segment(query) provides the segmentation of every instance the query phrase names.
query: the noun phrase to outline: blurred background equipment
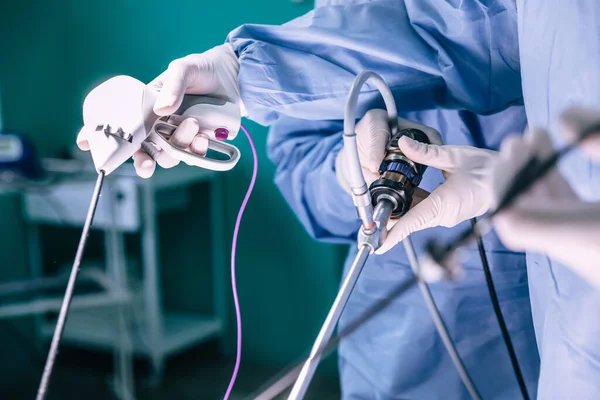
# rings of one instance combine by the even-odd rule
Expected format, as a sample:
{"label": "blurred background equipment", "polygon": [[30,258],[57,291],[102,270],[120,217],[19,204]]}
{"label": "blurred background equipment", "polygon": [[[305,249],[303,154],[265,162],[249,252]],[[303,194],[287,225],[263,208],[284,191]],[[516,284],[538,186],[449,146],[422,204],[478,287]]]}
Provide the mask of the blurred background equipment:
{"label": "blurred background equipment", "polygon": [[36,181],[42,177],[42,172],[40,164],[33,147],[29,141],[22,136],[6,132],[2,132],[0,126],[0,183],[7,184],[16,184],[27,181]]}
{"label": "blurred background equipment", "polygon": [[[0,36],[2,107],[0,119],[5,133],[11,134],[4,146],[13,159],[0,199],[0,329],[0,349],[4,361],[1,365],[0,398],[34,399],[56,311],[66,283],[65,267],[70,266],[89,196],[93,170],[88,154],[71,150],[81,123],[81,105],[86,94],[106,78],[124,73],[149,82],[175,58],[220,44],[232,28],[244,23],[282,23],[309,11],[313,2],[260,2],[214,3],[183,1],[174,7],[158,0],[122,2],[60,0],[51,4],[27,2],[2,5],[0,23],[6,33]],[[183,166],[159,171],[147,182],[136,177],[130,164],[107,182],[81,273],[82,279],[65,332],[65,339],[49,399],[80,398],[105,399],[133,392],[137,399],[185,398],[220,399],[225,391],[234,362],[235,328],[227,262],[236,213],[252,173],[251,157],[241,157],[240,167],[219,177]],[[241,374],[231,399],[239,398],[310,346],[312,338],[337,291],[346,248],[315,243],[308,237],[271,182],[275,171],[265,154],[266,129],[250,123],[258,148],[260,169],[255,197],[250,201],[240,233],[238,252],[238,286],[244,324],[244,350]],[[319,399],[338,399],[335,359],[331,359],[320,368],[312,390]],[[167,30],[158,30],[144,21],[161,19],[167,12],[176,23]],[[272,236],[264,217],[277,214],[277,222],[287,228]],[[242,154],[251,154],[244,140],[239,142]],[[198,15],[210,15],[199,29]],[[106,30],[106,20],[122,28]],[[117,376],[107,386],[106,376]],[[26,178],[19,182],[16,171]]]}

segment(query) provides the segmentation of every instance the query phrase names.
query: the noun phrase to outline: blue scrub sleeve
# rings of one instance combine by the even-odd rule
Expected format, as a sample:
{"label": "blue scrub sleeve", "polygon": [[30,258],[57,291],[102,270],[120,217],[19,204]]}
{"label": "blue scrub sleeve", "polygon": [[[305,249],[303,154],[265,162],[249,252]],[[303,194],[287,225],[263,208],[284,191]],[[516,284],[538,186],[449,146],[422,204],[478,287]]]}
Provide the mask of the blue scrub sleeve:
{"label": "blue scrub sleeve", "polygon": [[[240,63],[239,81],[242,98],[252,120],[264,125],[270,125],[282,115],[304,120],[343,120],[346,97],[356,75],[364,70],[372,70],[381,75],[392,89],[399,109],[405,111],[429,109],[437,107],[467,109],[478,114],[491,114],[515,104],[522,104],[521,82],[519,69],[516,8],[513,0],[456,2],[433,0],[376,0],[325,4],[297,19],[281,26],[244,24],[230,33],[227,39],[238,55]],[[358,117],[377,104],[378,93],[374,86],[366,85],[359,99]]]}
{"label": "blue scrub sleeve", "polygon": [[350,195],[344,191],[337,181],[335,170],[335,160],[342,145],[342,126],[341,122],[321,121],[303,121],[283,116],[270,130],[267,145],[268,156],[276,166],[275,182],[284,197],[311,237],[321,241],[333,243],[355,243],[357,230],[360,224]]}

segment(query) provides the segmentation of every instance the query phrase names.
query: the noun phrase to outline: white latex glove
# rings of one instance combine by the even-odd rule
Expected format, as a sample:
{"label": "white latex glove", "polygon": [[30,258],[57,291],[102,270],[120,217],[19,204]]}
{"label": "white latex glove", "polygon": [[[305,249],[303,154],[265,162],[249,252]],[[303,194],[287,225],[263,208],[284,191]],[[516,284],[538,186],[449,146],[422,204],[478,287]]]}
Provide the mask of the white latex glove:
{"label": "white latex glove", "polygon": [[[229,101],[240,106],[241,116],[246,116],[246,112],[240,97],[238,82],[239,62],[230,44],[224,44],[213,48],[201,54],[194,54],[172,61],[166,70],[148,84],[159,92],[153,111],[158,115],[165,116],[172,114],[180,107],[184,94],[208,95]],[[208,141],[207,137],[199,133],[199,126],[197,120],[190,118],[183,120],[175,118],[180,124],[169,140],[176,145],[200,155],[205,155],[208,149]],[[154,173],[156,162],[141,149],[134,154],[134,164],[136,171],[141,178],[148,178]],[[179,164],[179,160],[175,159],[160,151],[155,161],[163,168],[170,168]],[[81,132],[77,139],[77,143],[80,149],[89,151],[89,144]]]}
{"label": "white latex glove", "polygon": [[[543,253],[571,268],[594,285],[600,288],[600,219],[600,203],[582,203],[556,169],[554,169],[528,191],[517,198],[510,208],[498,214],[493,221],[494,227],[503,243],[509,248],[515,251],[529,251]],[[542,160],[552,154],[553,146],[546,132],[541,130],[535,130],[522,137],[509,137],[503,142],[500,153],[491,170],[489,187],[494,200],[494,208],[518,171],[533,154]],[[594,149],[590,142],[587,152],[593,153]],[[569,138],[574,138],[573,133],[563,132]],[[594,154],[600,160],[600,150]]]}
{"label": "white latex glove", "polygon": [[399,140],[399,147],[406,157],[415,162],[442,170],[446,178],[445,182],[432,191],[430,195],[400,218],[390,230],[382,246],[377,250],[375,254],[383,254],[412,233],[428,228],[437,226],[452,227],[471,218],[484,214],[489,208],[492,200],[492,196],[486,186],[491,162],[497,156],[497,152],[466,146],[444,145],[426,145],[404,137]]}
{"label": "white latex glove", "polygon": [[[379,168],[385,155],[387,145],[391,137],[391,133],[388,121],[388,116],[386,111],[381,109],[374,109],[367,112],[361,120],[356,124],[357,146],[362,170],[367,186],[379,178]],[[442,144],[440,133],[434,129],[418,123],[401,118],[398,118],[398,130],[411,128],[418,129],[424,132],[432,143]],[[336,176],[340,184],[345,191],[350,194],[352,193],[348,182],[347,171],[344,167],[346,155],[344,147],[338,154],[336,161]],[[413,206],[428,194],[426,191],[417,188],[413,197]]]}

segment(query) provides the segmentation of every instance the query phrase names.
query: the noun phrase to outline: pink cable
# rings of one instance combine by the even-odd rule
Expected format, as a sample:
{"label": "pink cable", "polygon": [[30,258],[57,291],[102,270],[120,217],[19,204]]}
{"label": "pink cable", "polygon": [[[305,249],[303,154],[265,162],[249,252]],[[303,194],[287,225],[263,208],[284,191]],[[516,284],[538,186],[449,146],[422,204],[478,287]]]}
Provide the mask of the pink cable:
{"label": "pink cable", "polygon": [[242,217],[254,187],[257,176],[258,164],[256,149],[251,136],[247,129],[241,124],[241,128],[245,134],[249,142],[253,155],[253,171],[251,181],[243,201],[240,207],[235,225],[232,244],[231,257],[231,269],[232,289],[236,314],[237,328],[237,350],[235,366],[224,400],[228,399],[233,389],[240,366],[241,358],[242,334],[242,328],[241,315],[237,290],[235,260],[238,235]]}

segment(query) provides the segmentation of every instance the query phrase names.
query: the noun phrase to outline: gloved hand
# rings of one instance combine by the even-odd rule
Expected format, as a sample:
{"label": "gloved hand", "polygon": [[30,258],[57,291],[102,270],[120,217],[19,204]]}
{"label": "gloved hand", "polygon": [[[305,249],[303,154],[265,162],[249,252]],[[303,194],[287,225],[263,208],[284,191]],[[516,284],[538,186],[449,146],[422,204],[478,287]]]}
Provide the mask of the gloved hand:
{"label": "gloved hand", "polygon": [[415,162],[442,170],[447,180],[432,191],[430,195],[402,216],[389,231],[386,239],[382,245],[375,253],[382,254],[386,252],[413,232],[436,226],[452,227],[468,219],[482,215],[489,209],[493,198],[486,186],[491,163],[497,156],[497,152],[477,148],[469,146],[440,145],[427,145],[412,140],[403,136],[399,141],[399,147],[406,157]]}
{"label": "gloved hand", "polygon": [[[561,116],[561,133],[568,141],[572,142],[579,138],[579,133],[593,126],[600,126],[600,111],[582,108],[572,108],[565,111]],[[598,132],[587,138],[581,143],[581,147],[586,154],[595,161],[600,161],[600,129]]]}
{"label": "gloved hand", "polygon": [[[368,187],[373,182],[379,178],[379,168],[385,155],[387,145],[391,137],[391,133],[388,121],[388,116],[386,111],[381,109],[374,109],[367,112],[361,120],[356,124],[357,146],[363,174]],[[336,161],[336,176],[338,181],[344,190],[350,194],[352,193],[349,185],[349,181],[347,175],[348,171],[344,166],[347,155],[343,147],[338,154]],[[418,129],[426,133],[432,143],[442,143],[440,134],[434,129],[418,123],[401,118],[398,118],[398,129],[402,129],[413,128]],[[415,192],[413,206],[417,204],[424,197],[429,193],[418,188]]]}
{"label": "gloved hand", "polygon": [[[600,287],[600,203],[585,203],[580,201],[567,182],[562,178],[557,169],[553,169],[529,190],[517,198],[511,206],[494,217],[493,222],[495,230],[502,241],[508,248],[517,251],[530,251],[544,253],[569,267],[593,284]],[[497,205],[508,186],[518,172],[531,156],[536,156],[543,160],[553,153],[553,146],[546,132],[541,130],[535,130],[522,137],[509,137],[503,142],[499,157],[494,161],[489,178],[489,186],[493,209]],[[591,156],[595,148],[593,140],[588,142],[587,151]],[[561,132],[569,139],[575,138],[574,132]],[[579,131],[584,121],[580,121],[576,124]],[[596,151],[595,156],[600,160],[600,151]],[[571,122],[565,121],[567,125],[574,126]],[[568,119],[574,115],[569,113]]]}
{"label": "gloved hand", "polygon": [[[173,61],[169,64],[168,69],[152,81],[149,85],[159,92],[153,111],[160,116],[166,116],[175,112],[180,106],[185,94],[208,95],[226,100],[240,106],[241,115],[246,117],[246,112],[240,97],[238,81],[239,64],[235,53],[229,44],[225,44],[213,48],[201,54],[192,54]],[[189,118],[182,121],[178,120],[180,124],[169,140],[176,145],[200,155],[205,155],[208,148],[208,138],[199,133],[199,126],[197,120]],[[140,177],[147,178],[151,176],[155,169],[155,161],[141,149],[134,156],[134,164],[136,171]],[[162,168],[171,168],[180,162],[161,151],[157,155],[156,161]],[[77,143],[80,149],[89,151],[89,143],[81,132],[77,139]]]}

